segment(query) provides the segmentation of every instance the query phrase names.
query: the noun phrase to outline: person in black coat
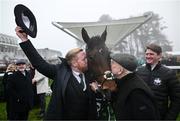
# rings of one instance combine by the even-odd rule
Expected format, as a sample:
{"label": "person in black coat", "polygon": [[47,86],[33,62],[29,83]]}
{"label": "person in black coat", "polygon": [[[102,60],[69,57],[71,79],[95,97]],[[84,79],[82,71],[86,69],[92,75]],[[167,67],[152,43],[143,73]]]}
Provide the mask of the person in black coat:
{"label": "person in black coat", "polygon": [[13,62],[12,64],[9,64],[7,68],[5,73],[4,74],[2,82],[3,82],[4,90],[4,98],[6,102],[6,107],[7,117],[8,121],[10,116],[9,103],[9,99],[10,95],[8,95],[7,84],[10,78],[14,71],[16,71],[16,66]]}
{"label": "person in black coat", "polygon": [[[137,66],[137,61],[135,57],[131,55],[127,54],[111,54],[111,68],[113,76],[113,80],[110,80],[106,82],[105,81],[101,88],[108,90],[107,89],[111,90],[111,102],[112,108],[114,112],[116,120],[155,120],[159,119],[159,113],[155,103],[153,95],[150,89],[145,83],[144,81],[137,76],[134,72]],[[91,84],[93,90],[97,90],[97,85]],[[109,84],[104,84],[107,83]]]}
{"label": "person in black coat", "polygon": [[161,64],[162,52],[162,48],[158,45],[154,44],[151,44],[147,45],[145,53],[146,64],[143,65],[137,68],[137,73],[146,83],[152,90],[155,96],[155,98],[157,102],[159,111],[161,116],[161,120],[176,120],[179,114],[180,110],[180,82],[177,78],[175,71]]}
{"label": "person in black coat", "polygon": [[9,113],[10,111],[9,118],[11,120],[27,120],[28,118],[29,111],[30,111],[33,105],[33,91],[32,82],[31,73],[26,70],[26,62],[23,60],[17,60],[16,64],[17,68],[17,71],[13,72],[13,73],[9,78],[9,79],[7,83],[7,92],[9,96],[8,98],[9,106]]}
{"label": "person in black coat", "polygon": [[23,33],[19,32],[22,30],[20,27],[16,27],[16,32],[17,36],[23,41],[19,44],[32,64],[39,72],[51,79],[53,79],[52,94],[45,116],[45,120],[85,120],[92,119],[90,120],[96,119],[96,108],[95,95],[90,89],[89,85],[90,81],[88,77],[86,72],[87,68],[87,61],[86,54],[82,49],[78,48],[73,49],[68,52],[65,59],[61,57],[61,64],[54,65],[48,63],[41,57],[28,39],[27,34],[23,32]]}
{"label": "person in black coat", "polygon": [[113,93],[112,102],[114,110],[117,120],[122,119],[135,120],[133,119],[140,120],[155,120],[159,119],[159,115],[158,110],[156,106],[156,104],[154,100],[154,97],[149,87],[145,84],[143,80],[138,77],[134,72],[137,66],[137,61],[135,57],[131,55],[127,54],[111,54],[111,58],[112,58],[111,62],[111,66],[112,72],[116,78],[117,90]]}

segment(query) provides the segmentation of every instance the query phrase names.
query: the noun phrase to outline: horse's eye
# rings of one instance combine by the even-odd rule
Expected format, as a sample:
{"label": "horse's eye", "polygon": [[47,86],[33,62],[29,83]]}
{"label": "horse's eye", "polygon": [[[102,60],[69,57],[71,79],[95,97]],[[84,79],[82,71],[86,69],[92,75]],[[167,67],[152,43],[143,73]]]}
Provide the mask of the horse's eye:
{"label": "horse's eye", "polygon": [[103,49],[101,49],[103,48],[99,49],[99,53],[103,53]]}
{"label": "horse's eye", "polygon": [[90,56],[87,58],[92,61],[94,59],[92,58],[94,57]]}

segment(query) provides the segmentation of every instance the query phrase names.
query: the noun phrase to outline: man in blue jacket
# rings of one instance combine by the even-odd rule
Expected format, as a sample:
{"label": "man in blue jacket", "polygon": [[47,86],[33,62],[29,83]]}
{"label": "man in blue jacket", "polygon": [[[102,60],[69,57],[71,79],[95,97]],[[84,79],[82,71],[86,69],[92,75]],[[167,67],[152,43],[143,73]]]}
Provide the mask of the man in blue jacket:
{"label": "man in blue jacket", "polygon": [[16,27],[16,31],[15,29],[17,35],[22,41],[20,45],[26,55],[32,64],[39,72],[48,77],[54,80],[52,88],[52,96],[46,113],[45,120],[85,120],[92,119],[90,120],[96,119],[96,104],[94,94],[90,89],[89,86],[90,80],[89,80],[86,72],[87,70],[87,61],[86,54],[82,49],[78,48],[73,49],[68,52],[65,59],[61,57],[61,64],[54,65],[48,63],[41,57],[33,46],[28,38],[26,33],[19,31],[23,31],[20,27]]}

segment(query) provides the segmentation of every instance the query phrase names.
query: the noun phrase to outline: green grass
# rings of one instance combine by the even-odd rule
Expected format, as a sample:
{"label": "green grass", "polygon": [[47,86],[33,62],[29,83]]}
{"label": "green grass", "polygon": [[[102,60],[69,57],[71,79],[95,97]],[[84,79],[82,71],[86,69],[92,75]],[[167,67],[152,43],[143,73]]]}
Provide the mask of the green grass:
{"label": "green grass", "polygon": [[176,121],[180,121],[180,113],[179,115]]}
{"label": "green grass", "polygon": [[[38,117],[39,110],[40,110],[38,106],[37,106],[33,108],[30,113],[29,116],[28,120],[41,120],[42,121],[42,119]],[[6,115],[5,102],[0,102],[0,121],[2,120],[6,120],[7,119]],[[50,98],[50,96],[46,96],[46,105],[48,105]],[[176,121],[180,121],[180,113],[179,115]],[[46,107],[47,109],[47,106]]]}
{"label": "green grass", "polygon": [[[32,112],[30,112],[28,120],[42,120],[42,118],[38,117],[38,116],[40,109],[37,105],[36,107],[32,108],[34,109],[30,111]],[[47,108],[50,98],[50,96],[46,96],[46,108]]]}
{"label": "green grass", "polygon": [[[39,117],[38,116],[40,109],[38,106],[37,106],[33,107],[34,108],[30,111],[29,115],[28,120],[43,120]],[[6,103],[4,102],[0,102],[0,121],[3,120],[7,120],[6,105]],[[50,96],[46,96],[46,108],[47,108],[50,98]],[[1,94],[3,93],[1,92],[3,88],[2,87],[1,88],[2,84],[0,84],[0,95]],[[49,85],[53,84],[52,83],[52,80],[49,80]],[[0,78],[0,83],[2,82]]]}
{"label": "green grass", "polygon": [[30,112],[28,120],[42,120],[39,116],[38,118],[39,108],[40,107],[34,107],[32,111],[31,109],[31,112]]}
{"label": "green grass", "polygon": [[4,120],[7,119],[6,114],[7,116],[6,112],[5,102],[4,104],[4,102],[0,102],[0,120]]}
{"label": "green grass", "polygon": [[[40,109],[38,106],[37,106],[33,107],[34,108],[30,111],[29,115],[28,120],[42,120],[42,118],[38,117],[38,116]],[[7,120],[6,106],[5,102],[0,102],[0,121],[3,120]],[[48,105],[50,97],[51,96],[46,96],[46,105]]]}

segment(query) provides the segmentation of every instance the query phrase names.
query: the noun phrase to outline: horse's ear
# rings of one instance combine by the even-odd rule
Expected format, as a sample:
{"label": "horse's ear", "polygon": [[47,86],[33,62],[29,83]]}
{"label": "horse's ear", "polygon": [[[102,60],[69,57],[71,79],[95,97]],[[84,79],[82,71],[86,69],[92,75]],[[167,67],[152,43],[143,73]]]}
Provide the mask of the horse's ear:
{"label": "horse's ear", "polygon": [[101,36],[101,39],[105,41],[104,42],[106,41],[107,31],[107,25],[104,31]]}
{"label": "horse's ear", "polygon": [[88,33],[87,32],[83,27],[81,31],[82,37],[85,43],[87,43],[89,40],[90,39]]}

